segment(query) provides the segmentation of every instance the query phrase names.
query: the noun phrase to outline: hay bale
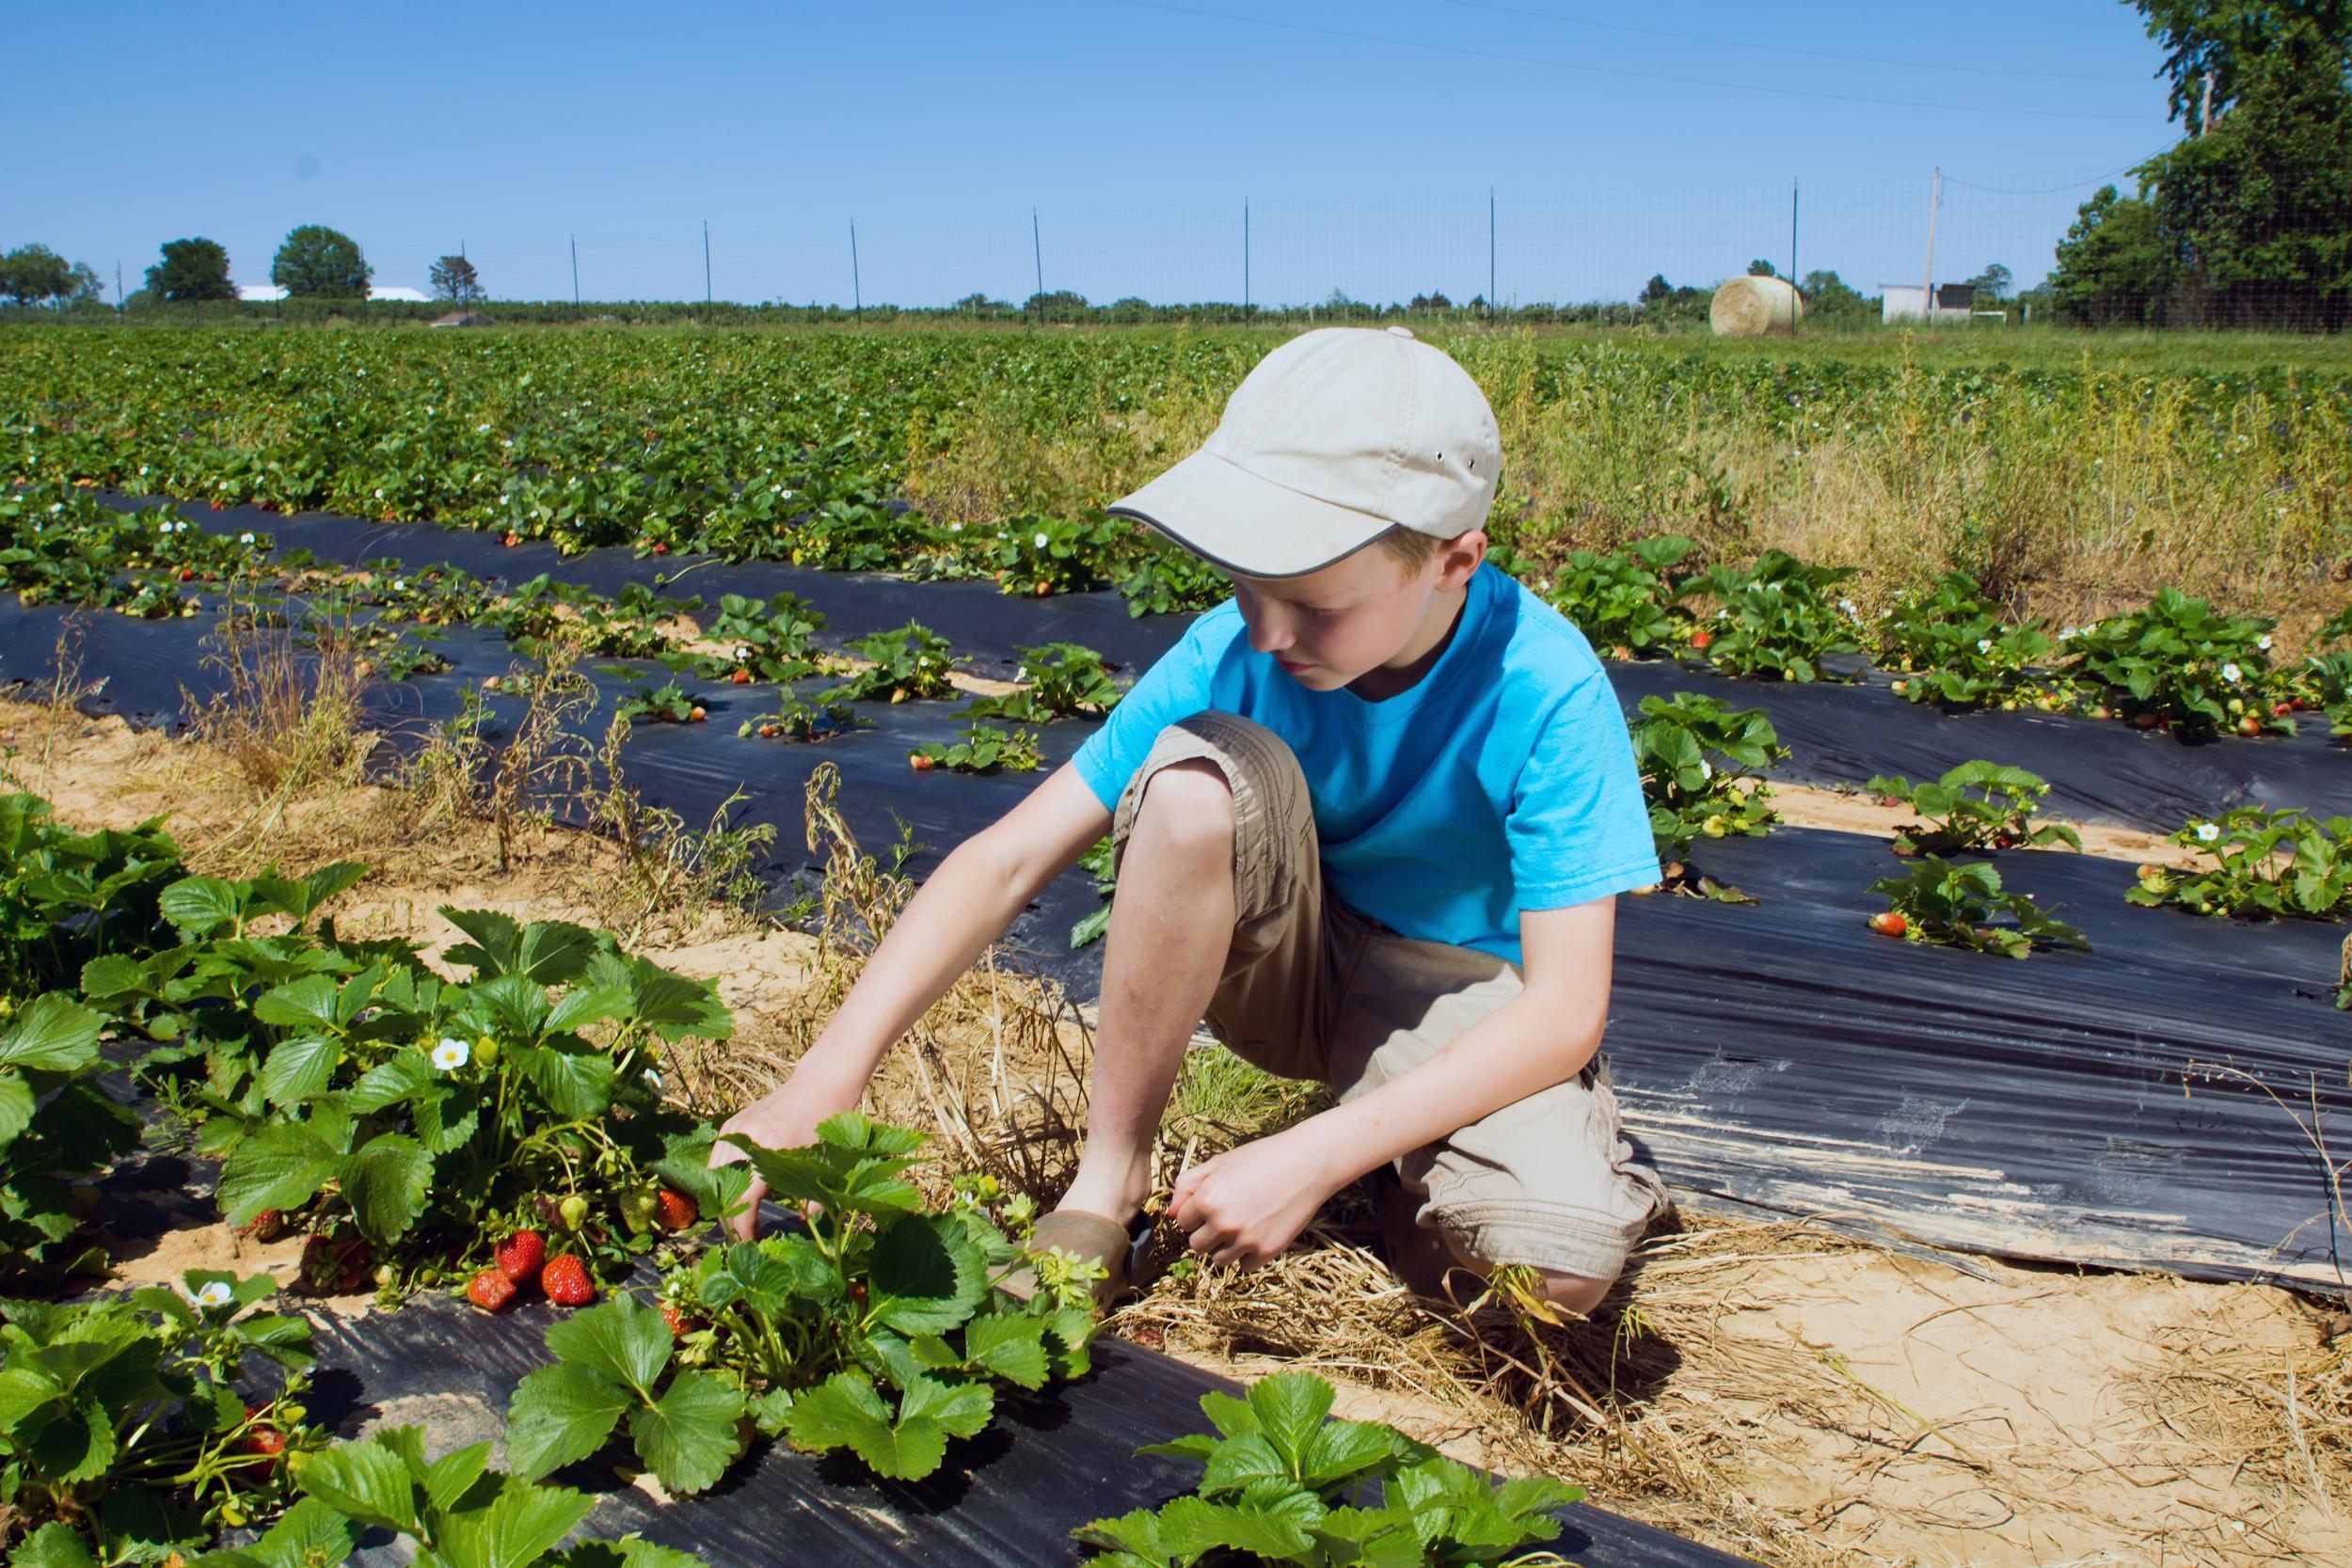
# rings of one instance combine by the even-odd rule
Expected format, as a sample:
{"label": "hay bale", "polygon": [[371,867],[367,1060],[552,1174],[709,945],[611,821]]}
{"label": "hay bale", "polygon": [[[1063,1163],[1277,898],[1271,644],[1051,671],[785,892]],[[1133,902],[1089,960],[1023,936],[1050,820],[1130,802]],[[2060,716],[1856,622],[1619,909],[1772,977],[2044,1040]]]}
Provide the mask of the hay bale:
{"label": "hay bale", "polygon": [[1745,338],[1772,334],[1792,335],[1803,316],[1802,295],[1788,280],[1772,276],[1741,276],[1726,281],[1716,290],[1711,302],[1709,319],[1714,335]]}

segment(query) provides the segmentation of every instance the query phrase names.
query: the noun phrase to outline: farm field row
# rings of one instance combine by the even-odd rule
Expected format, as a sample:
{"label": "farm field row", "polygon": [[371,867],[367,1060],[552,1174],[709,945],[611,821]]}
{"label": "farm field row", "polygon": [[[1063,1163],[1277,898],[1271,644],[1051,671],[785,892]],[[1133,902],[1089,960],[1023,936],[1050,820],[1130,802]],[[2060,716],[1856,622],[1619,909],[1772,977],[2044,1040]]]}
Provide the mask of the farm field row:
{"label": "farm field row", "polygon": [[[2329,1444],[2338,1361],[2305,1348],[2313,1330],[2292,1298],[2257,1289],[1933,1265],[1787,1227],[1722,1225],[1693,1216],[1686,1232],[1661,1236],[1626,1291],[1624,1333],[1518,1328],[1490,1306],[1462,1320],[1498,1354],[1524,1354],[1528,1334],[1602,1397],[1603,1426],[1591,1426],[1538,1389],[1498,1385],[1493,1396],[1407,1397],[1478,1372],[1446,1320],[1400,1310],[1376,1275],[1356,1281],[1358,1251],[1318,1232],[1266,1277],[1168,1281],[1109,1325],[1113,1334],[1224,1356],[1268,1350],[1345,1369],[1340,1414],[1390,1420],[1432,1439],[1475,1428],[1489,1462],[1538,1466],[1592,1483],[1605,1500],[1772,1560],[1819,1566],[2054,1541],[2086,1552],[2156,1540],[2233,1560],[2217,1506],[2260,1535],[2323,1557],[2332,1548],[2291,1453],[2249,1466],[2231,1446],[2169,1439],[2160,1454],[2136,1446],[2113,1411],[2144,1409],[2187,1429],[2201,1418],[2196,1386],[2165,1370],[2174,1354],[2233,1380],[2237,1422],[2285,1416],[2288,1367],[2298,1367],[2306,1435]],[[715,1563],[753,1560],[742,1510],[792,1521],[793,1539],[856,1558],[886,1536],[905,1550],[946,1524],[1034,1544],[1024,1561],[1051,1557],[1038,1514],[1043,1477],[1070,1475],[1075,1449],[1103,1458],[1109,1487],[1171,1495],[1190,1483],[1179,1462],[1115,1463],[1131,1443],[1194,1427],[1193,1385],[1102,1338],[1093,1378],[1044,1399],[1070,1418],[1040,1450],[1018,1397],[1006,1410],[1011,1444],[951,1442],[952,1501],[768,1453],[717,1503],[657,1503],[590,1466],[556,1478],[588,1490],[591,1534],[632,1530]],[[527,1302],[498,1316],[430,1294],[391,1314],[353,1319],[344,1301],[304,1305],[318,1362],[303,1416],[346,1438],[376,1401],[386,1426],[430,1415],[437,1450],[495,1433],[515,1389],[550,1359],[540,1340],[562,1309]],[[373,806],[349,799],[294,817],[312,857],[358,845],[410,867],[346,889],[329,904],[346,943],[408,935],[449,981],[481,983],[439,956],[461,933],[425,911],[454,878],[462,906],[509,898],[516,921],[598,917],[564,897],[536,861],[501,874],[490,844],[469,868],[423,871],[396,829],[416,815],[404,797]],[[168,801],[209,840],[222,796],[185,759],[211,750],[11,705],[0,716],[21,769],[53,779],[76,820],[132,824]],[[655,947],[663,967],[713,977],[738,1023],[733,1056],[792,1049],[774,1014],[822,1002],[825,984],[812,974],[775,989],[791,938],[774,933]],[[955,1042],[943,1022],[930,1091],[903,1058],[880,1088],[897,1118],[932,1123],[932,1097],[997,1056],[1043,1061],[1032,1040]],[[2006,1410],[2016,1435],[1956,1494],[1942,1440],[1887,1465],[1873,1432],[1898,1443],[1916,1419],[1983,1418]],[[1581,1509],[1557,1546],[1587,1563],[1666,1566],[1704,1560],[1685,1544],[1616,1529]],[[1166,1132],[1168,1152],[1221,1147],[1215,1124],[1259,1114],[1226,1097],[1186,1101]],[[2031,1331],[2034,1400],[2021,1403],[1998,1380],[2016,1375],[2004,1325]],[[949,1173],[971,1170],[950,1120],[922,1187],[946,1202]],[[1790,1324],[1837,1348],[1841,1374],[1789,1352]],[[240,1274],[282,1257],[290,1280],[297,1244],[238,1243]],[[1532,1398],[1555,1437],[1511,1436],[1513,1403]],[[678,1059],[669,1092],[693,1094],[709,1059],[695,1052]],[[133,1278],[180,1280],[167,1254],[133,1252]],[[233,1467],[230,1493],[254,1502],[257,1462]],[[2165,1467],[2165,1511],[2128,1479]],[[2054,1491],[2049,1477],[2088,1464],[2104,1476]],[[1931,1314],[1940,1326],[1915,1339],[1900,1325]],[[244,1315],[298,1309],[284,1300],[240,1309]],[[2336,1475],[2335,1448],[2320,1448],[2321,1477]],[[1706,1300],[1745,1304],[1727,1319]],[[1912,1414],[1872,1411],[1889,1396]],[[1856,1402],[1856,1374],[1879,1393]],[[1252,1375],[1279,1365],[1246,1355]]]}
{"label": "farm field row", "polygon": [[[561,542],[774,555],[790,549],[776,525],[803,515],[834,523],[796,542],[813,561],[906,566],[931,542],[879,527],[903,502],[940,532],[1089,524],[1097,508],[1198,445],[1233,384],[1272,341],[1253,336],[486,334],[458,340],[403,334],[46,333],[0,332],[0,464],[22,478],[84,479],[142,492],[458,523]],[[1566,551],[1675,531],[1697,540],[1704,564],[1742,563],[1772,546],[1813,561],[1863,562],[1855,595],[1868,613],[1948,570],[1967,570],[2012,612],[2080,624],[2166,585],[2280,618],[2290,644],[2330,613],[2328,578],[2352,549],[2352,424],[2342,367],[2297,368],[2291,344],[2274,364],[2217,369],[1969,362],[1934,344],[1889,358],[1819,352],[1693,352],[1669,343],[1470,334],[1442,340],[1488,391],[1509,459],[1495,536],[1538,569]],[[1152,565],[1138,600],[1180,606],[1200,590],[1180,560],[1127,539],[1101,562],[1121,581]],[[974,562],[967,547],[955,570],[1009,568],[1009,580],[1061,582],[1046,561]]]}

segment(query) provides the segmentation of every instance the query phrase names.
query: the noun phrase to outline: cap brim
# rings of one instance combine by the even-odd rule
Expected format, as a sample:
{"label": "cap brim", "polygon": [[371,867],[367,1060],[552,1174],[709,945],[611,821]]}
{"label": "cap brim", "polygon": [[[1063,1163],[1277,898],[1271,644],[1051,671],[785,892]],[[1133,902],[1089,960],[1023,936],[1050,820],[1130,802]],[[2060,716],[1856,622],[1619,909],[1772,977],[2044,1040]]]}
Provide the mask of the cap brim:
{"label": "cap brim", "polygon": [[1247,577],[1276,578],[1302,576],[1327,567],[1365,546],[1393,527],[1391,521],[1311,497],[1251,474],[1215,453],[1196,451],[1136,492],[1112,504],[1106,511],[1148,523],[1216,565]]}

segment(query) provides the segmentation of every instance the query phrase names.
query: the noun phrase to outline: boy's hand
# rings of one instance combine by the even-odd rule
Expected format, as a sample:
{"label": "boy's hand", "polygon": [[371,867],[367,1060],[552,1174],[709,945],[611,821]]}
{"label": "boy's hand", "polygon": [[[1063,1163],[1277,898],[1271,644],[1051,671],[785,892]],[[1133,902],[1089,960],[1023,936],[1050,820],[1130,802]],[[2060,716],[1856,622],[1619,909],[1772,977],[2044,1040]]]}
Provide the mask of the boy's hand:
{"label": "boy's hand", "polygon": [[[852,1089],[846,1095],[807,1071],[805,1066],[761,1100],[739,1111],[722,1125],[720,1134],[738,1133],[767,1148],[803,1148],[818,1142],[817,1126],[830,1116],[857,1105],[861,1091]],[[728,1221],[728,1227],[739,1240],[756,1240],[758,1206],[769,1191],[755,1176],[747,1190],[745,1207]],[[743,1161],[746,1154],[732,1143],[714,1142],[707,1163],[714,1167]]]}
{"label": "boy's hand", "polygon": [[1169,1212],[1178,1228],[1189,1234],[1191,1247],[1216,1262],[1255,1268],[1285,1249],[1343,1182],[1333,1178],[1303,1125],[1248,1143],[1186,1171],[1174,1187]]}

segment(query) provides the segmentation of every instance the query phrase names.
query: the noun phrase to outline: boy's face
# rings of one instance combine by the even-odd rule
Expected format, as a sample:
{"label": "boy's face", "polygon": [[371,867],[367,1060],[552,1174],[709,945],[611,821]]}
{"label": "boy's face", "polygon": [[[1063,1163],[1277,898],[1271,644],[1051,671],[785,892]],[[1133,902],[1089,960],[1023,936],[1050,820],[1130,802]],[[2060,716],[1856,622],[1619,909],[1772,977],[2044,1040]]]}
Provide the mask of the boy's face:
{"label": "boy's face", "polygon": [[1445,637],[1464,586],[1485,556],[1484,531],[1473,531],[1449,542],[1418,568],[1409,568],[1381,546],[1368,546],[1320,571],[1295,578],[1260,578],[1230,574],[1253,650],[1273,656],[1291,677],[1311,690],[1336,690],[1382,667],[1411,664]]}

